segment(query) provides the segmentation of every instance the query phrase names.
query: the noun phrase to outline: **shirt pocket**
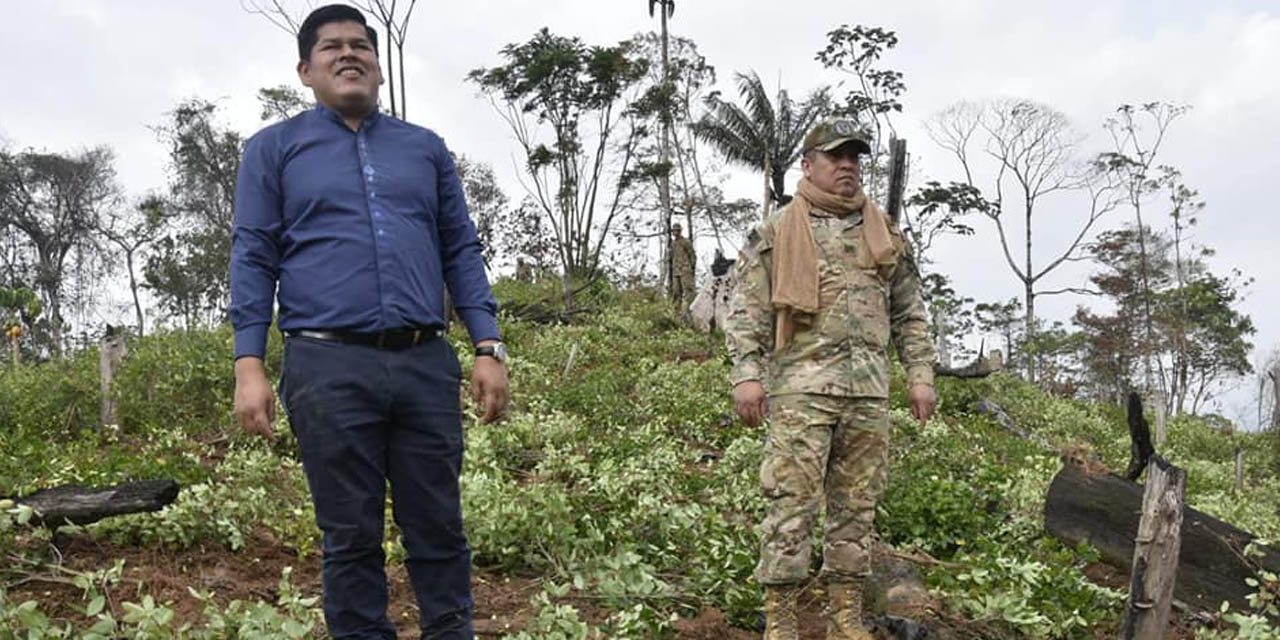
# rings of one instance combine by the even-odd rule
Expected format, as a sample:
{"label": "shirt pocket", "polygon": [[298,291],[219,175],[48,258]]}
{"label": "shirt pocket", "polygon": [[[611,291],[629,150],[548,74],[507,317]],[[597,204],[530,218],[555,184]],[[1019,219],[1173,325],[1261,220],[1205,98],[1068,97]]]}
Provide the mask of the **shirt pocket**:
{"label": "shirt pocket", "polygon": [[858,277],[850,286],[850,310],[858,327],[858,335],[867,346],[883,350],[887,348],[890,337],[890,327],[888,309],[887,287],[876,269],[859,270]]}

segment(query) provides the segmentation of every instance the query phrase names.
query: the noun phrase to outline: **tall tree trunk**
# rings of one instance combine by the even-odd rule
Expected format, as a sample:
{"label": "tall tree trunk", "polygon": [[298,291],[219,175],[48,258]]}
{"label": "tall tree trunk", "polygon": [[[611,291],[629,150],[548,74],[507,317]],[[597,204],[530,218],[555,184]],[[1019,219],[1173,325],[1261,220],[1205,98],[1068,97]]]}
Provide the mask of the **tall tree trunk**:
{"label": "tall tree trunk", "polygon": [[399,85],[400,89],[400,118],[407,121],[406,99],[407,95],[405,77],[403,58],[403,48],[402,44],[397,44],[397,50],[398,68],[400,79]]}
{"label": "tall tree trunk", "polygon": [[126,253],[126,261],[128,272],[131,292],[136,314],[137,324],[137,332],[140,337],[144,334],[144,315],[140,303],[137,283],[134,266],[134,251],[129,249]]}
{"label": "tall tree trunk", "polygon": [[770,187],[772,164],[771,162],[770,151],[766,149],[763,160],[764,176],[763,213],[763,218],[768,218],[771,212],[771,206],[772,200],[770,196]]}
{"label": "tall tree trunk", "polygon": [[1033,201],[1027,192],[1025,210],[1025,262],[1024,293],[1026,306],[1024,348],[1028,381],[1036,384],[1036,359],[1038,355],[1034,352],[1034,348],[1028,350],[1027,346],[1033,346],[1036,333],[1034,279],[1032,252],[1033,241],[1032,228]]}
{"label": "tall tree trunk", "polygon": [[1024,292],[1026,307],[1023,354],[1025,360],[1028,382],[1035,384],[1037,371],[1036,360],[1037,356],[1033,341],[1036,332],[1035,297],[1032,281],[1028,280],[1024,282]]}
{"label": "tall tree trunk", "polygon": [[1280,434],[1280,361],[1277,361],[1269,375],[1272,381],[1274,398],[1271,419],[1271,428]]}
{"label": "tall tree trunk", "polygon": [[393,59],[392,39],[390,36],[390,29],[388,24],[386,36],[387,56],[386,60],[388,85],[391,107],[391,112],[393,117],[400,117],[397,107],[395,87],[396,87]]}
{"label": "tall tree trunk", "polygon": [[1151,291],[1148,272],[1149,267],[1146,246],[1146,232],[1141,213],[1141,204],[1136,196],[1134,200],[1135,214],[1138,225],[1138,235],[1140,254],[1140,262],[1139,269],[1142,292],[1144,323],[1144,343],[1143,353],[1144,385],[1149,390],[1153,389],[1152,366],[1152,352],[1155,346],[1152,328],[1151,305]]}
{"label": "tall tree trunk", "polygon": [[[673,268],[673,247],[672,224],[673,214],[671,204],[669,162],[670,117],[669,90],[670,80],[667,20],[668,14],[666,2],[661,2],[659,8],[661,19],[661,69],[665,100],[659,115],[661,124],[660,160],[663,170],[659,178],[659,193],[663,219],[663,230],[665,242],[665,268],[668,299],[674,299],[676,295]],[[688,230],[689,238],[693,238],[693,231],[691,226]]]}

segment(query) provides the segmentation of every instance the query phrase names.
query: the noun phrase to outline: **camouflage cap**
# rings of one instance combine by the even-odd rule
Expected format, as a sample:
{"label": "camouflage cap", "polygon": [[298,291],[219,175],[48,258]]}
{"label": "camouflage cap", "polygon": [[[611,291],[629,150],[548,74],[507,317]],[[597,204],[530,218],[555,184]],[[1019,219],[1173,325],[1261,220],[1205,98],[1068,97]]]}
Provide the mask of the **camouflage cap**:
{"label": "camouflage cap", "polygon": [[855,147],[861,155],[871,153],[869,138],[854,121],[843,119],[836,119],[823,121],[810,130],[803,142],[802,152],[806,153],[815,149],[822,151],[831,151],[847,143],[855,143]]}

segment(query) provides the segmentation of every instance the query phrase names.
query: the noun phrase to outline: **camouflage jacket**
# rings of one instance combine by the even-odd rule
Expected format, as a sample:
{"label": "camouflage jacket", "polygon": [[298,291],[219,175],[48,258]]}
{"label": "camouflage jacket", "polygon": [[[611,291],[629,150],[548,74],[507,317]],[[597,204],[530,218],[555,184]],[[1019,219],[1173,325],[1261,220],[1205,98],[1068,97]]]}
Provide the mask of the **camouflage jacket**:
{"label": "camouflage jacket", "polygon": [[695,270],[695,256],[693,244],[688,238],[682,237],[675,238],[672,244],[672,270],[678,276],[687,276],[692,274]]}
{"label": "camouflage jacket", "polygon": [[738,261],[738,283],[731,298],[729,316],[724,328],[733,367],[731,375],[733,384],[748,380],[762,380],[771,395],[802,393],[887,398],[890,378],[888,347],[891,339],[907,372],[908,384],[932,384],[935,353],[921,296],[919,277],[899,230],[890,229],[895,246],[902,247],[895,265],[868,269],[858,267],[857,256],[865,249],[861,214],[854,214],[841,218],[814,208],[810,215],[819,258],[819,311],[811,315],[797,313],[795,336],[783,352],[774,354],[774,314],[771,303],[772,247],[784,209],[753,229]]}

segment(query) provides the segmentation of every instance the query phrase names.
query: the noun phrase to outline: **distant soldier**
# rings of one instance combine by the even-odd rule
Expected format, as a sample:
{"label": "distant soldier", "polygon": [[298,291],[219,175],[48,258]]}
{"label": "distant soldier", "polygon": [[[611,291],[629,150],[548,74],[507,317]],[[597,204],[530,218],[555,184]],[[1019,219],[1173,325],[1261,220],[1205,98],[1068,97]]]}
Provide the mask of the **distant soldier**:
{"label": "distant soldier", "polygon": [[671,260],[672,268],[672,298],[678,311],[684,314],[692,302],[695,294],[695,274],[696,258],[693,245],[691,240],[682,236],[682,226],[678,223],[672,223],[671,228],[673,236],[671,246],[672,256]]}
{"label": "distant soldier", "polygon": [[924,423],[936,406],[932,367],[935,357],[917,275],[902,235],[862,190],[859,155],[871,152],[869,142],[850,121],[823,122],[808,133],[803,144],[803,173],[793,201],[753,230],[738,262],[739,277],[724,330],[733,365],[735,411],[753,427],[768,414],[770,422],[761,471],[762,488],[768,502],[756,579],[766,587],[766,640],[797,639],[796,598],[809,575],[811,535],[820,506],[826,505],[822,575],[828,584],[828,639],[871,639],[861,620],[862,592],[871,568],[870,551],[876,505],[886,484],[890,363],[887,348],[892,341],[906,370],[911,412]]}
{"label": "distant soldier", "polygon": [[518,257],[517,260],[515,277],[517,281],[525,283],[531,283],[533,280],[533,270],[532,265],[527,262],[523,257]]}

